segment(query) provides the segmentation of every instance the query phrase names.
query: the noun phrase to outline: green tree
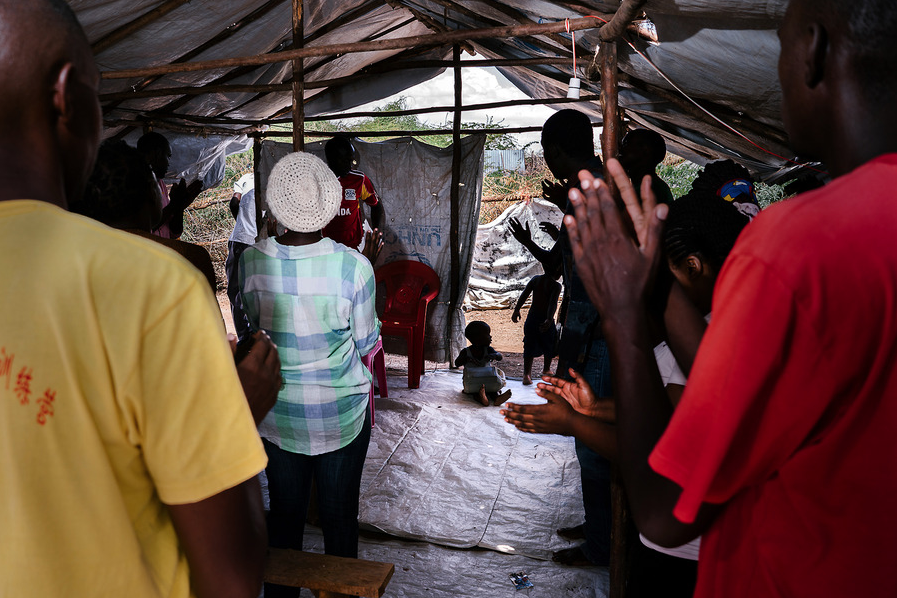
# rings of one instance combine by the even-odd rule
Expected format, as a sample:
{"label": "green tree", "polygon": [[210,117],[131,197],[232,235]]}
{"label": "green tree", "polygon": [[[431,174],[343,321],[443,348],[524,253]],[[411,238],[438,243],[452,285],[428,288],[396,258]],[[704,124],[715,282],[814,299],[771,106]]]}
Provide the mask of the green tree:
{"label": "green tree", "polygon": [[[407,99],[403,96],[374,109],[375,112],[383,112],[382,116],[363,118],[351,121],[344,120],[320,121],[306,123],[306,131],[334,133],[347,133],[391,131],[401,131],[451,129],[451,122],[434,125],[421,121],[417,115],[395,115],[390,113],[409,109]],[[486,149],[515,149],[519,146],[511,134],[488,134],[486,141]],[[423,142],[440,147],[448,147],[452,141],[452,134],[440,134],[415,137]],[[501,127],[503,120],[495,121],[492,117],[488,117],[486,123],[462,122],[462,129],[489,129]],[[394,137],[387,135],[382,137],[365,137],[371,141],[380,141]]]}

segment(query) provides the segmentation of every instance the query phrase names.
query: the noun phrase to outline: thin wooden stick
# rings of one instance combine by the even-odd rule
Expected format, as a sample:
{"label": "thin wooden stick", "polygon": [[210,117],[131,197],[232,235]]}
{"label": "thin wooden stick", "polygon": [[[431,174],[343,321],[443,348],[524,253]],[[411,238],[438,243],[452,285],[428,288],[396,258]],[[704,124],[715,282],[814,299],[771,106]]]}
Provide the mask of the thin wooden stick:
{"label": "thin wooden stick", "polygon": [[118,28],[96,41],[90,46],[95,56],[149,24],[157,20],[188,2],[190,0],[167,0],[166,2],[124,25]]}
{"label": "thin wooden stick", "polygon": [[[256,66],[315,56],[328,56],[339,54],[409,48],[413,47],[438,45],[476,39],[517,37],[531,35],[541,35],[563,31],[567,29],[564,22],[548,23],[466,30],[459,30],[443,33],[373,41],[309,47],[255,56],[221,59],[115,71],[106,71],[100,74],[106,79],[119,79],[160,75],[181,72],[195,72],[243,66]],[[570,31],[594,28],[600,26],[601,22],[593,18],[588,17],[569,20]]]}
{"label": "thin wooden stick", "polygon": [[[215,93],[267,93],[287,91],[291,89],[291,83],[279,84],[247,84],[243,85],[233,84],[211,85],[201,87],[185,86],[134,91],[110,92],[99,96],[101,102],[129,100],[170,96],[187,95],[191,96]],[[452,67],[453,63],[449,60],[426,60],[398,63],[389,63],[373,67],[346,76],[314,81],[305,81],[305,90],[323,88],[345,83],[382,73],[408,69]],[[460,62],[462,68],[542,66],[564,66],[572,64],[573,60],[565,57],[547,58],[478,60],[468,60]]]}

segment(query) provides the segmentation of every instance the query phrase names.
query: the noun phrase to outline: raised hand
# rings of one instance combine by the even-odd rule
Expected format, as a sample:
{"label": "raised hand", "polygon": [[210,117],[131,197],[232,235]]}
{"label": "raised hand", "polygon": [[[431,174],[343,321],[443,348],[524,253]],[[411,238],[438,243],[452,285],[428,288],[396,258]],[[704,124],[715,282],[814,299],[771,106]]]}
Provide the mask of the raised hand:
{"label": "raised hand", "polygon": [[553,240],[557,240],[560,234],[560,230],[557,226],[552,223],[548,221],[540,222],[539,227],[542,231],[549,235]]}
{"label": "raised hand", "polygon": [[371,231],[367,231],[365,234],[365,242],[362,254],[369,260],[372,265],[376,262],[384,246],[383,235],[379,229],[375,228]]}
{"label": "raised hand", "polygon": [[171,206],[181,212],[187,208],[196,198],[202,190],[202,182],[199,180],[194,181],[188,186],[183,178],[177,183],[172,185],[169,191],[170,203]]}
{"label": "raised hand", "polygon": [[576,216],[565,216],[564,222],[568,231],[577,269],[590,298],[605,320],[632,309],[643,309],[653,284],[661,253],[662,220],[666,218],[668,206],[656,204],[649,177],[644,178],[641,189],[642,197],[638,197],[627,176],[617,160],[609,159],[607,168],[620,191],[638,240],[632,238],[632,231],[605,183],[584,170],[579,173],[582,191],[571,189],[569,196]]}
{"label": "raised hand", "polygon": [[525,246],[532,241],[532,236],[528,221],[523,226],[517,218],[511,218],[508,225],[512,235],[516,240]]}
{"label": "raised hand", "polygon": [[566,210],[567,202],[567,190],[564,184],[547,180],[542,180],[542,197],[556,206],[562,211]]}

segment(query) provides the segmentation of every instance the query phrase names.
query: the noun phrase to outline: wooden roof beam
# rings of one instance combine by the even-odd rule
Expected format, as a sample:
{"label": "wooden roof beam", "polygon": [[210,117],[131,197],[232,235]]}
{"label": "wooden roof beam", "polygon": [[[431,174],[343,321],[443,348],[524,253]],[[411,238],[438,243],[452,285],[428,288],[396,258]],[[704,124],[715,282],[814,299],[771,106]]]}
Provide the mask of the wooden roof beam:
{"label": "wooden roof beam", "polygon": [[[324,56],[354,52],[363,52],[426,46],[433,46],[478,39],[517,37],[555,33],[566,30],[565,23],[560,22],[463,30],[457,30],[440,34],[432,34],[402,38],[307,47],[255,56],[230,58],[115,71],[105,71],[101,74],[104,79],[121,79],[159,75],[181,72],[195,72],[243,66],[257,66],[288,61],[301,57]],[[569,27],[571,31],[596,28],[602,23],[590,17],[569,20]]]}

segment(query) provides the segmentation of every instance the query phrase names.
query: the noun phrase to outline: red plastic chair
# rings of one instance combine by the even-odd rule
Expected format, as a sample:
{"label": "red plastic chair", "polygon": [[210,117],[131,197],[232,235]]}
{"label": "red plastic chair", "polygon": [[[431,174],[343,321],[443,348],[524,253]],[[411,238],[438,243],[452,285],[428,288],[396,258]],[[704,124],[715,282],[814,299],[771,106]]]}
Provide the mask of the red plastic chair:
{"label": "red plastic chair", "polygon": [[[382,338],[380,338],[372,350],[366,355],[362,357],[362,362],[372,374],[375,374],[378,383],[379,395],[384,398],[388,398],[388,391],[386,383],[386,374],[384,353],[382,343]],[[371,426],[375,426],[375,416],[374,385],[372,380],[369,392],[369,401],[371,416]]]}
{"label": "red plastic chair", "polygon": [[383,283],[386,289],[385,305],[381,320],[381,334],[405,337],[408,349],[408,387],[412,389],[419,388],[421,376],[424,370],[424,339],[428,304],[436,298],[440,289],[440,279],[434,270],[425,264],[412,260],[402,260],[389,263],[375,271],[375,278],[378,284]]}

